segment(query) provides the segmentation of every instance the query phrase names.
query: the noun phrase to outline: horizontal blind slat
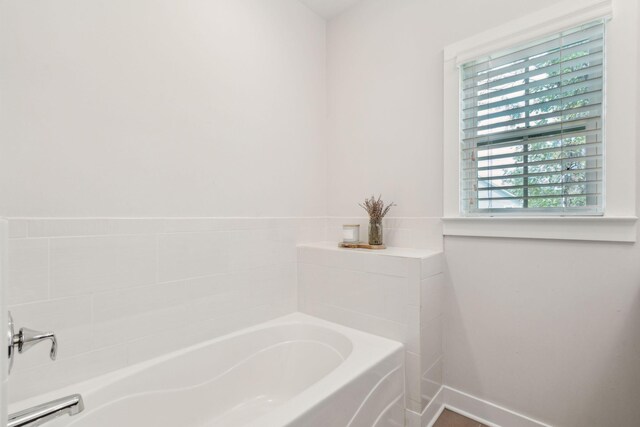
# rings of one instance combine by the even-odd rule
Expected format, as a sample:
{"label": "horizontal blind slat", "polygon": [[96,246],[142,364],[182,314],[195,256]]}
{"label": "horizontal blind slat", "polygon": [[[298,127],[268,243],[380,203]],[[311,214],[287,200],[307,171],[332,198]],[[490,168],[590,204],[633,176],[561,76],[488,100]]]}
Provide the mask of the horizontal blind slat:
{"label": "horizontal blind slat", "polygon": [[534,144],[542,142],[548,142],[561,140],[569,138],[575,138],[580,136],[589,137],[598,137],[602,134],[600,129],[589,130],[579,127],[578,130],[565,132],[558,132],[547,135],[532,137],[525,137],[514,139],[508,141],[478,146],[471,144],[463,144],[462,153],[469,153],[478,150],[484,150],[504,148],[510,148],[510,147]]}
{"label": "horizontal blind slat", "polygon": [[588,119],[580,118],[571,121],[557,122],[536,126],[532,128],[519,128],[495,134],[476,135],[462,139],[463,145],[470,146],[474,144],[479,146],[484,144],[488,145],[494,142],[499,142],[532,136],[536,137],[546,135],[560,135],[565,129],[569,132],[574,132],[581,128],[588,130],[601,129],[601,117],[594,117]]}
{"label": "horizontal blind slat", "polygon": [[[470,131],[473,135],[478,135],[479,132],[505,127],[519,125],[549,119],[561,119],[562,122],[567,123],[576,120],[584,120],[584,117],[580,117],[573,119],[569,118],[565,121],[564,117],[573,114],[591,112],[595,114],[588,116],[592,119],[601,117],[601,102],[580,107],[554,111],[530,117],[521,118],[513,120],[485,125],[466,128],[464,130],[465,134]],[[497,131],[492,134],[495,136],[499,135],[503,131]],[[506,129],[505,131],[516,130],[514,129]],[[532,130],[535,126],[527,128]]]}
{"label": "horizontal blind slat", "polygon": [[[583,90],[589,92],[595,90],[601,91],[602,85],[602,65],[593,68],[598,68],[597,72],[589,73],[589,78],[570,84],[561,84],[562,78],[556,79],[549,81],[538,87],[529,87],[529,90],[536,89],[540,89],[538,91],[524,95],[507,98],[504,96],[491,96],[484,101],[495,98],[504,98],[497,101],[487,102],[480,104],[481,101],[474,97],[467,99],[463,99],[463,107],[462,111],[465,115],[511,104],[527,101],[545,96],[551,96],[572,91]],[[506,95],[511,95],[515,93],[524,92],[523,88],[517,87]],[[535,82],[540,84],[540,81]]]}
{"label": "horizontal blind slat", "polygon": [[[522,107],[517,107],[503,110],[493,113],[481,115],[475,114],[463,118],[463,122],[466,123],[474,121],[482,121],[524,113],[531,112],[545,108],[560,105],[574,101],[588,101],[590,105],[602,104],[602,94],[601,90],[593,90],[591,91],[578,94],[563,96],[550,100],[532,104]],[[568,107],[563,110],[567,111],[574,107]],[[527,101],[534,99],[532,95]],[[502,123],[508,123],[507,121]]]}
{"label": "horizontal blind slat", "polygon": [[593,193],[568,194],[558,195],[551,195],[529,196],[521,197],[515,196],[511,197],[511,196],[500,197],[490,198],[474,198],[462,199],[465,200],[490,201],[507,200],[525,200],[548,199],[559,199],[581,197],[589,197],[600,196],[603,194],[599,192]]}
{"label": "horizontal blind slat", "polygon": [[598,148],[602,146],[602,142],[596,142],[592,143],[586,143],[570,145],[566,145],[557,147],[539,149],[535,150],[523,151],[493,155],[481,156],[476,157],[476,162],[485,161],[489,161],[503,159],[513,157],[531,156],[559,152],[563,152],[580,150],[588,148]]}
{"label": "horizontal blind slat", "polygon": [[[511,82],[519,80],[518,77],[529,77],[574,67],[580,64],[588,64],[597,65],[600,58],[602,58],[602,52],[604,48],[602,40],[595,40],[583,45],[577,46],[567,49],[567,51],[558,52],[557,55],[550,55],[543,58],[534,58],[513,64],[506,68],[491,71],[486,75],[470,76],[463,80],[462,86],[465,91],[478,87],[490,88],[504,85]],[[583,53],[579,57],[573,57],[576,53]]]}
{"label": "horizontal blind slat", "polygon": [[[488,187],[468,188],[470,187],[463,188],[463,191],[472,192],[500,191],[507,190],[517,189],[532,188],[551,188],[571,186],[587,184],[596,184],[602,182],[599,180],[585,180],[583,181],[570,181],[557,183],[541,184],[526,184],[520,185],[498,186]],[[510,177],[506,177],[504,178],[513,179]]]}
{"label": "horizontal blind slat", "polygon": [[[579,161],[585,161],[603,159],[601,154],[596,155],[588,155],[576,157],[569,157],[557,159],[549,160],[538,161],[508,164],[504,165],[496,165],[479,167],[463,168],[463,170],[469,170],[473,169],[479,171],[486,171],[504,169],[509,169],[520,168],[524,166],[529,166],[527,167],[545,165],[557,163],[562,164],[570,161],[574,162]],[[482,177],[478,177],[478,179],[482,179]]]}
{"label": "horizontal blind slat", "polygon": [[[571,69],[586,62],[595,66],[602,57],[602,52],[604,48],[604,44],[602,42],[589,47],[588,53],[577,57],[568,57],[560,55],[554,61],[540,64],[539,62],[533,59],[516,63],[512,65],[508,68],[500,69],[500,73],[493,76],[491,82],[502,80],[511,77],[506,75],[531,66],[535,68],[517,75],[523,77],[528,77],[542,73],[556,71],[558,68],[563,69]],[[479,86],[479,81],[485,80],[487,76],[481,78],[477,75],[470,75],[462,80],[462,87],[466,90]],[[506,76],[500,79],[495,78],[502,75]]]}
{"label": "horizontal blind slat", "polygon": [[554,171],[536,172],[532,172],[520,174],[516,174],[505,176],[506,175],[501,176],[487,177],[478,178],[477,176],[470,178],[463,178],[463,182],[471,182],[486,181],[510,179],[527,178],[532,177],[547,176],[551,177],[556,176],[571,175],[585,173],[601,173],[604,169],[601,167],[595,167],[591,168],[575,169],[568,170]]}
{"label": "horizontal blind slat", "polygon": [[[545,90],[552,90],[561,87],[570,87],[574,85],[578,85],[582,82],[588,82],[590,79],[602,77],[603,68],[601,62],[575,70],[566,72],[530,82],[528,88],[536,93],[542,92]],[[486,88],[480,86],[464,90],[462,98],[466,106],[467,104],[486,105],[491,103],[487,101],[499,98],[505,98],[503,99],[516,98],[512,95],[523,92],[527,87],[523,82],[521,84],[486,92]],[[587,76],[587,78],[576,82],[572,81],[581,76]],[[544,88],[551,86],[551,89]]]}
{"label": "horizontal blind slat", "polygon": [[554,48],[557,48],[563,45],[569,45],[580,42],[582,40],[588,40],[593,37],[600,37],[603,33],[603,21],[590,23],[588,27],[572,32],[571,34],[565,33],[556,34],[545,39],[517,48],[508,50],[504,50],[488,56],[474,60],[462,65],[463,73],[477,73],[493,69],[502,65],[508,64],[519,59],[526,58],[549,51]]}

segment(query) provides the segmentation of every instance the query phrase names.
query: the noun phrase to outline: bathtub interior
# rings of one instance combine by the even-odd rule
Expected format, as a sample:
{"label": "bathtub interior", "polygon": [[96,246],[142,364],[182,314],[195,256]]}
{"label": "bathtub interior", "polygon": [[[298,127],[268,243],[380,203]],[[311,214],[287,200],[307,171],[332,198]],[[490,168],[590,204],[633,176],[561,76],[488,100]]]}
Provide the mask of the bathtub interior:
{"label": "bathtub interior", "polygon": [[[329,329],[302,323],[294,323],[270,327],[265,327],[251,332],[235,334],[178,352],[157,359],[151,364],[143,363],[134,375],[119,380],[110,385],[90,394],[87,399],[95,399],[98,403],[116,401],[125,389],[128,395],[150,393],[169,388],[173,390],[184,390],[205,385],[208,382],[240,367],[250,368],[252,359],[259,354],[267,357],[278,351],[285,352],[283,345],[292,342],[299,343],[307,341],[315,343],[320,354],[326,355],[334,364],[346,359],[352,350],[352,344],[347,338]],[[316,370],[311,364],[315,362],[322,363],[323,357],[311,357],[306,360],[296,360],[292,351],[287,369],[300,371],[298,377],[287,376],[280,379],[280,388],[297,387],[295,383],[325,372],[319,366]],[[257,378],[246,378],[247,381],[253,381]]]}
{"label": "bathtub interior", "polygon": [[[53,427],[71,426],[78,427],[134,426],[151,425],[158,427],[182,425],[198,427],[262,425],[266,426],[307,425],[304,413],[320,414],[319,420],[332,412],[330,395],[344,393],[342,400],[347,399],[356,410],[350,409],[344,413],[355,413],[372,389],[383,383],[385,374],[402,366],[400,344],[299,314],[295,314],[158,358],[68,389],[82,392],[87,410],[78,416],[61,418],[49,424]],[[402,392],[403,385],[396,385],[386,401]],[[394,356],[383,365],[378,362],[390,355]],[[18,410],[33,402],[14,405]],[[314,388],[315,393],[304,392]],[[338,398],[332,405],[340,404]]]}
{"label": "bathtub interior", "polygon": [[[180,425],[197,426],[242,426],[283,404],[328,374],[343,362],[342,356],[333,348],[321,343],[310,341],[292,341],[273,344],[250,355],[238,354],[240,360],[229,366],[218,365],[215,372],[202,373],[197,385],[165,390],[147,387],[147,391],[120,398],[88,412],[84,416],[73,418],[69,426],[88,427],[105,427],[113,425],[114,420],[123,420],[120,425],[168,427]],[[180,373],[168,369],[161,372],[148,372],[138,380],[144,383],[148,379],[162,382],[161,376],[171,384],[172,380],[165,377],[177,375],[181,383]],[[191,370],[200,371],[200,366]]]}

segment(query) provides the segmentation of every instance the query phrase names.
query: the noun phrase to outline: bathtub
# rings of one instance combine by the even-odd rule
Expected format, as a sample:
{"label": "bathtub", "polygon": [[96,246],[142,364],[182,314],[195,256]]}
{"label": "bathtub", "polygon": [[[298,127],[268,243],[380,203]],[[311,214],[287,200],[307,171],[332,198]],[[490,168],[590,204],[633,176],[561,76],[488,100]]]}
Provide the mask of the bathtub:
{"label": "bathtub", "polygon": [[69,394],[82,393],[86,410],[75,417],[62,417],[45,425],[52,427],[137,427],[142,426],[165,427],[225,427],[244,426],[277,427],[284,426],[307,427],[359,426],[366,427],[398,427],[404,425],[404,374],[402,344],[301,314],[295,313],[164,356],[11,406],[11,412]]}

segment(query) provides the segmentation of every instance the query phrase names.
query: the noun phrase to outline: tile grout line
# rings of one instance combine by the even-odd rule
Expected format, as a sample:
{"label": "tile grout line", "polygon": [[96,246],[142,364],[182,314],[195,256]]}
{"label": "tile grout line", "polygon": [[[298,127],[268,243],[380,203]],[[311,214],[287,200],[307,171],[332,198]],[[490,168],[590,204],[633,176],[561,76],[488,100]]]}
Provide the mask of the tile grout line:
{"label": "tile grout line", "polygon": [[52,293],[51,290],[51,240],[47,238],[47,300],[51,300]]}
{"label": "tile grout line", "polygon": [[159,246],[160,242],[160,234],[156,234],[155,239],[155,256],[156,260],[155,264],[155,285],[159,284],[159,278],[160,260],[160,256],[159,252],[160,250]]}

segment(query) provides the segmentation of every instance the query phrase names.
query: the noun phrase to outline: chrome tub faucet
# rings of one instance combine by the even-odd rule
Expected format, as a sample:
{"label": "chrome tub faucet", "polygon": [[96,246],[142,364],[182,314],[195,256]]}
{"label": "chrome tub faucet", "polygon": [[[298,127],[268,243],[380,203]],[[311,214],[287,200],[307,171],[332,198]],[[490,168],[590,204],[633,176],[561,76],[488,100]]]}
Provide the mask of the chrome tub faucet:
{"label": "chrome tub faucet", "polygon": [[[72,416],[78,414],[84,410],[84,405],[82,397],[78,394],[74,394],[63,398],[58,399],[23,410],[9,415],[7,425],[7,427],[36,427],[61,416],[66,415]],[[54,332],[44,332],[36,331],[26,328],[21,328],[17,334],[14,331],[14,323],[10,311],[9,313],[7,336],[8,354],[8,372],[10,373],[12,368],[16,351],[19,353],[23,353],[35,345],[43,341],[51,341],[51,346],[49,354],[52,361],[56,359],[58,347],[58,343]]]}
{"label": "chrome tub faucet", "polygon": [[72,416],[78,414],[84,410],[84,404],[81,395],[76,394],[49,402],[9,415],[7,427],[36,427],[61,416],[66,415]]}

